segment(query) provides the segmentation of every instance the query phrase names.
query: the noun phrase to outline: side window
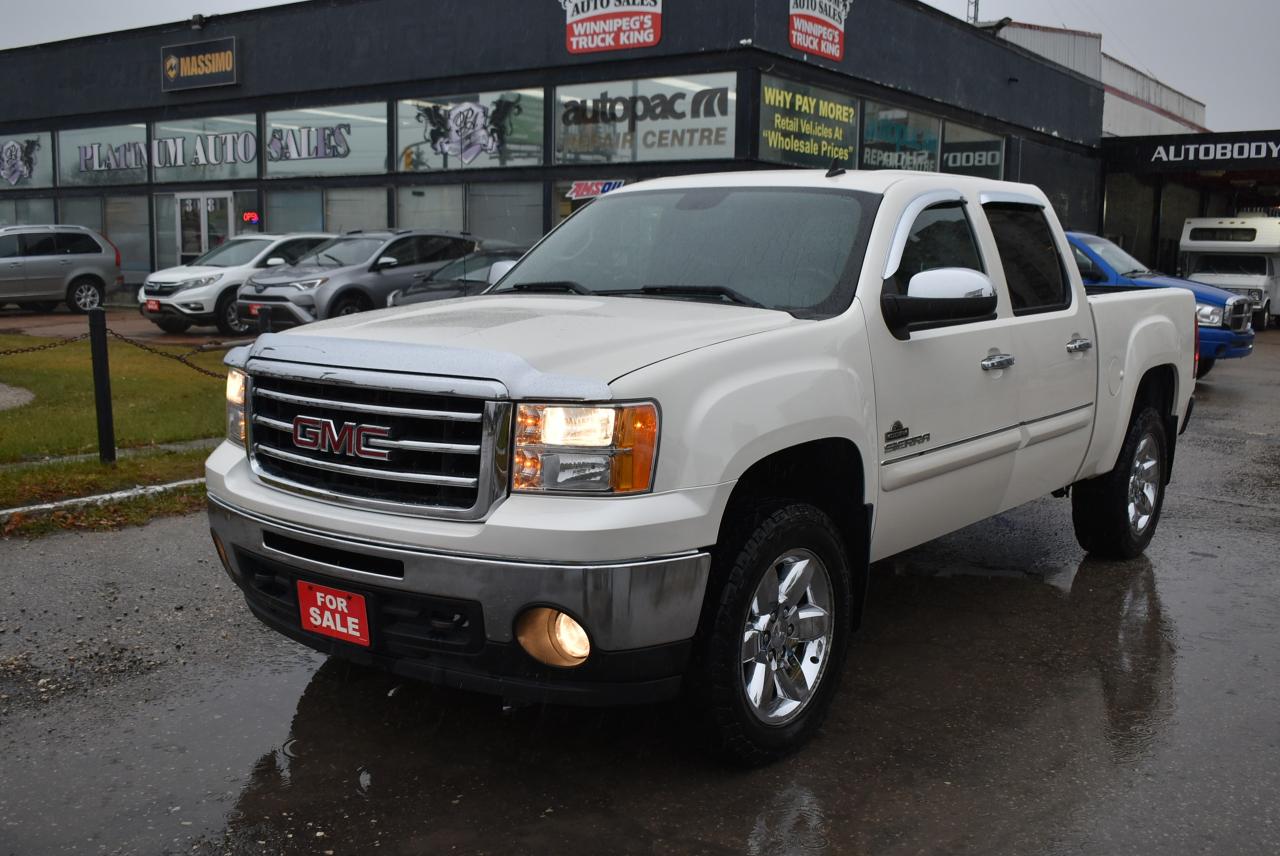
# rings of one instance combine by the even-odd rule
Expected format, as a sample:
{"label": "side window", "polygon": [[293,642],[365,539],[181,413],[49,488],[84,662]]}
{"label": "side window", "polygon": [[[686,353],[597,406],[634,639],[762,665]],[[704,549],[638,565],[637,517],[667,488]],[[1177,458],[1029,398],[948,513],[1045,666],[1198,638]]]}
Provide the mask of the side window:
{"label": "side window", "polygon": [[407,237],[393,242],[379,254],[378,258],[390,256],[396,259],[400,267],[419,263],[417,248],[418,239],[414,237]]}
{"label": "side window", "polygon": [[[323,242],[323,239],[307,238],[287,241],[278,246],[268,254],[267,258],[277,257],[283,258],[288,265],[293,265],[311,249]],[[265,257],[263,261],[264,266],[267,259]]]}
{"label": "side window", "polygon": [[1064,308],[1070,305],[1071,296],[1061,257],[1043,211],[1036,206],[1012,203],[988,203],[984,208],[993,233],[1005,275],[1014,313],[1018,314]]}
{"label": "side window", "polygon": [[885,285],[884,293],[906,295],[911,277],[920,272],[939,268],[956,267],[984,271],[973,231],[962,205],[957,203],[943,203],[926,209],[918,215],[909,235],[897,273]]}
{"label": "side window", "polygon": [[446,246],[439,258],[441,260],[450,260],[460,258],[474,251],[476,247],[475,242],[470,240],[453,238],[454,239],[446,239]]}
{"label": "side window", "polygon": [[16,258],[20,255],[19,248],[19,241],[17,235],[5,235],[0,237],[0,259]]}
{"label": "side window", "polygon": [[55,236],[56,248],[59,253],[82,254],[100,254],[103,250],[93,238],[86,233],[64,232],[57,232]]}
{"label": "side window", "polygon": [[22,244],[22,252],[24,256],[48,256],[58,254],[54,233],[27,233],[20,236]]}

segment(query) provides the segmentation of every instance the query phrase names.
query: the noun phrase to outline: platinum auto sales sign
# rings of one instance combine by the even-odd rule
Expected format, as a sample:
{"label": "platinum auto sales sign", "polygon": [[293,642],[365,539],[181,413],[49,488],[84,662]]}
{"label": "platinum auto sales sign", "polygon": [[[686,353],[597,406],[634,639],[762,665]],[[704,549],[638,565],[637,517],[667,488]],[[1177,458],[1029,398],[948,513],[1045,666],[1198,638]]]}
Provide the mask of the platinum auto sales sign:
{"label": "platinum auto sales sign", "polygon": [[662,0],[559,0],[566,17],[566,48],[570,54],[580,54],[654,47],[661,40]]}
{"label": "platinum auto sales sign", "polygon": [[845,54],[845,25],[853,0],[790,0],[790,17],[789,22],[790,44],[795,49],[833,61],[842,61]]}

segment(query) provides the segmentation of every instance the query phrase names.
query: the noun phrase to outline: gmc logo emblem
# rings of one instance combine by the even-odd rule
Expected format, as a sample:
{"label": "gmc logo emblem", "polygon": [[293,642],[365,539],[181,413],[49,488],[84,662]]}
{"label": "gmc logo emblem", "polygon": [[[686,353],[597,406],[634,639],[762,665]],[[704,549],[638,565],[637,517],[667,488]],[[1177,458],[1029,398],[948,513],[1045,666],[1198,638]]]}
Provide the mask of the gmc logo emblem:
{"label": "gmc logo emblem", "polygon": [[390,435],[390,428],[346,422],[339,425],[332,420],[306,416],[296,416],[292,423],[292,440],[294,445],[299,448],[333,453],[360,458],[385,461],[389,459],[390,453],[387,449],[369,447],[369,441],[375,439],[387,439]]}

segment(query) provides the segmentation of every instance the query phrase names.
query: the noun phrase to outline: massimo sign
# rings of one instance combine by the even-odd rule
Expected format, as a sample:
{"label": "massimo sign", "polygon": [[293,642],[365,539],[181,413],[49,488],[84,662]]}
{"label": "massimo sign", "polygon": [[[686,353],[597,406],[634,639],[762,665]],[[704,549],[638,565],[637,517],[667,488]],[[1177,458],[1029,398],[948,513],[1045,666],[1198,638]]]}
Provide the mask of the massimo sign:
{"label": "massimo sign", "polygon": [[235,84],[237,80],[237,57],[235,36],[221,39],[163,47],[161,51],[161,73],[162,91],[166,92]]}

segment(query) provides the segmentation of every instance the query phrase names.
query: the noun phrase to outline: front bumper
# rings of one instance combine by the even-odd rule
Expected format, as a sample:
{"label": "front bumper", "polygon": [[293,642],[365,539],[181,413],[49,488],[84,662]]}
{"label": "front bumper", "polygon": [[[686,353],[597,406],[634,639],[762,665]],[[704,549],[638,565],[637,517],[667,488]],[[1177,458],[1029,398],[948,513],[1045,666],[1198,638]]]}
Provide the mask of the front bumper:
{"label": "front bumper", "polygon": [[[404,676],[522,701],[591,704],[641,703],[673,697],[678,692],[700,615],[710,564],[709,554],[699,551],[630,562],[586,564],[553,564],[435,552],[403,545],[373,542],[300,527],[244,510],[210,495],[209,515],[212,532],[223,548],[230,573],[256,616],[270,627],[317,650],[385,668]],[[586,662],[573,670],[543,666],[528,656],[514,639],[515,618],[530,605],[553,606],[573,615],[587,628],[594,649]],[[302,631],[295,592],[298,578],[362,594],[369,605],[372,645],[367,649]]]}
{"label": "front bumper", "polygon": [[237,313],[241,320],[251,324],[257,324],[264,329],[278,331],[307,324],[317,320],[313,307],[304,307],[282,295],[266,293],[261,295],[241,293],[237,299]]}
{"label": "front bumper", "polygon": [[1255,334],[1250,330],[1238,332],[1223,328],[1200,327],[1200,359],[1226,359],[1246,357],[1253,352]]}

